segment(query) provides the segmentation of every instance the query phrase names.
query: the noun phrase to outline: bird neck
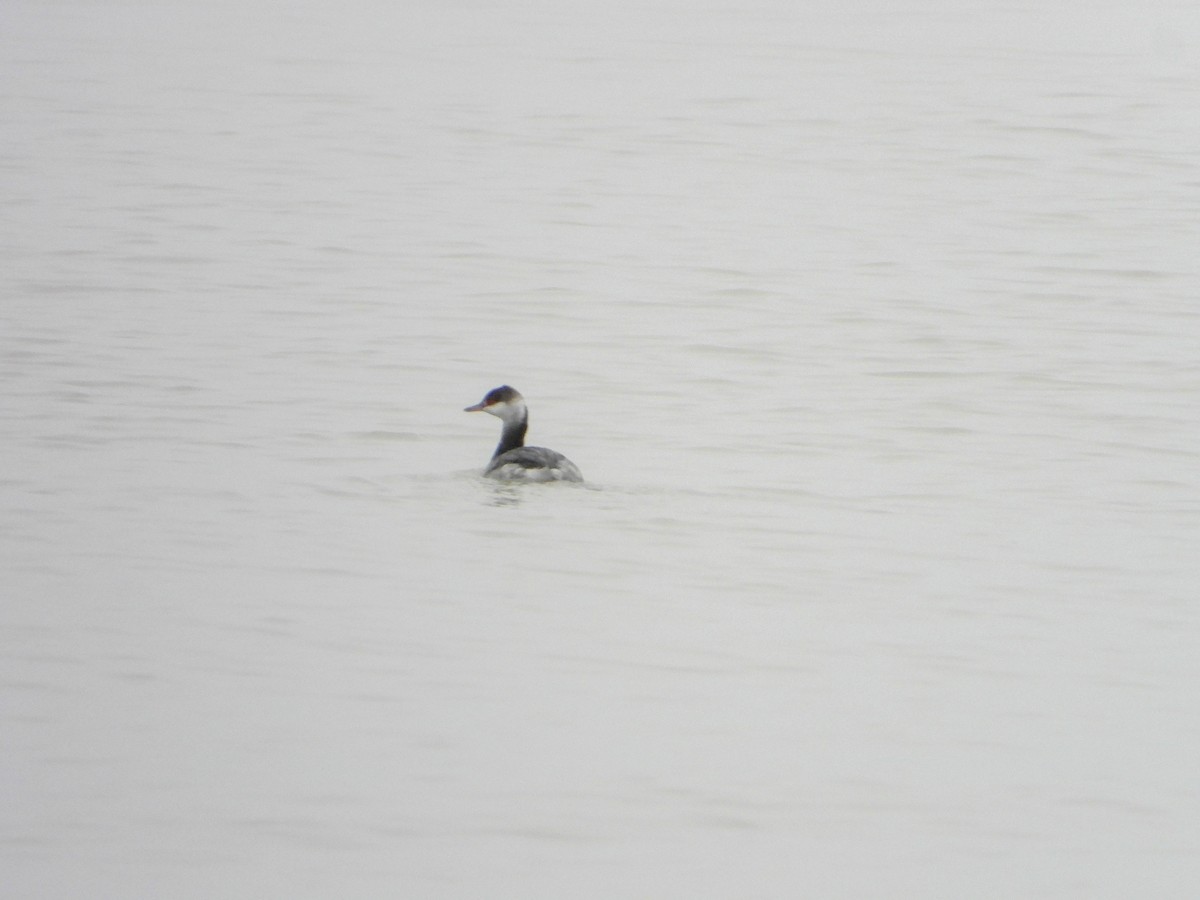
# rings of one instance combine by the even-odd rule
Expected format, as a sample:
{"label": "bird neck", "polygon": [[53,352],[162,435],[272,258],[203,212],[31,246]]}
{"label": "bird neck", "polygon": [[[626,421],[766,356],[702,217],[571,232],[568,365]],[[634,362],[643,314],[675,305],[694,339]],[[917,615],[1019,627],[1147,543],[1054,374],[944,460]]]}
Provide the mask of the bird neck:
{"label": "bird neck", "polygon": [[509,421],[505,421],[500,441],[493,456],[495,458],[511,450],[524,446],[524,441],[528,426],[528,414],[523,409],[519,416]]}

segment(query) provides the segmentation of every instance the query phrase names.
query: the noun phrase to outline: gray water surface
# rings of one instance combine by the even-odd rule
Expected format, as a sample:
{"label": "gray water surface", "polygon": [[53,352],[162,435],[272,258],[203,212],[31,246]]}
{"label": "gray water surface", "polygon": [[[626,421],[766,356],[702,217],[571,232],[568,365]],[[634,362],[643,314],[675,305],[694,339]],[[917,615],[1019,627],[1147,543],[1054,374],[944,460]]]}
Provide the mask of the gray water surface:
{"label": "gray water surface", "polygon": [[[0,447],[0,741],[2,894],[18,898],[649,897],[1195,898],[1200,887],[1200,264],[1200,14],[1190,5],[855,0],[813,8],[769,0],[723,6],[684,4],[83,3],[10,0],[0,12]],[[499,424],[460,411],[499,383],[517,385],[532,406],[531,441],[567,453],[588,483],[510,488],[480,479]]]}

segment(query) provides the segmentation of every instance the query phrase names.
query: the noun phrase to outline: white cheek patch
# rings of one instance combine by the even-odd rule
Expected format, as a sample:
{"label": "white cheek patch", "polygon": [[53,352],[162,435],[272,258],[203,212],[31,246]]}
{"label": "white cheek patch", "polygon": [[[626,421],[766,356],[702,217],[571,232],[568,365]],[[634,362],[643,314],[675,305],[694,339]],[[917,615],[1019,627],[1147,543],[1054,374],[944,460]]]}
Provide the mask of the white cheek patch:
{"label": "white cheek patch", "polygon": [[484,411],[500,418],[504,421],[508,422],[520,419],[524,412],[524,405],[519,403],[515,404],[508,402],[499,402],[486,407]]}
{"label": "white cheek patch", "polygon": [[484,411],[505,421],[511,420],[513,414],[513,409],[507,402],[498,402],[485,407]]}

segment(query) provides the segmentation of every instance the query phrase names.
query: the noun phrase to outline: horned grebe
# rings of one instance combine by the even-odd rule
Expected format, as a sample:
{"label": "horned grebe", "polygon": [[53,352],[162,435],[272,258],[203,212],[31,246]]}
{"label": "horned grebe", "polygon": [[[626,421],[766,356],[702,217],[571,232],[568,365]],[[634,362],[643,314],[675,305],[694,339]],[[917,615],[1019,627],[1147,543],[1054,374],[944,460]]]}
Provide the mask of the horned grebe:
{"label": "horned grebe", "polygon": [[523,446],[528,424],[528,412],[523,396],[512,387],[506,385],[490,390],[481,402],[464,410],[468,412],[484,411],[500,418],[504,422],[501,439],[484,476],[502,480],[547,482],[545,481],[563,481],[582,482],[582,476],[578,467],[560,453],[545,448]]}

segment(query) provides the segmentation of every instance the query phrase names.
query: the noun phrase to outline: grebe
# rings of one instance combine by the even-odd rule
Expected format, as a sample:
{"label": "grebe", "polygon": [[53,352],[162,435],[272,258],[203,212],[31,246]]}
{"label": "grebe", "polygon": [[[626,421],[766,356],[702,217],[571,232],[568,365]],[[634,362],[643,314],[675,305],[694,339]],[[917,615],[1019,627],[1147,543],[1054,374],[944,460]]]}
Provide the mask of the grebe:
{"label": "grebe", "polygon": [[489,391],[481,402],[464,410],[468,412],[484,411],[500,418],[504,423],[501,438],[484,476],[502,480],[547,482],[551,481],[564,481],[581,482],[583,478],[577,466],[560,453],[545,448],[523,446],[528,424],[528,412],[523,396],[512,387],[505,385]]}

